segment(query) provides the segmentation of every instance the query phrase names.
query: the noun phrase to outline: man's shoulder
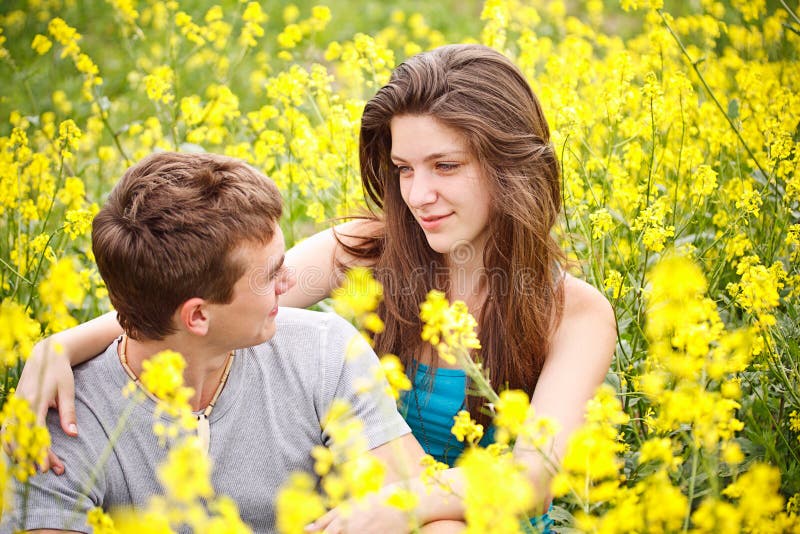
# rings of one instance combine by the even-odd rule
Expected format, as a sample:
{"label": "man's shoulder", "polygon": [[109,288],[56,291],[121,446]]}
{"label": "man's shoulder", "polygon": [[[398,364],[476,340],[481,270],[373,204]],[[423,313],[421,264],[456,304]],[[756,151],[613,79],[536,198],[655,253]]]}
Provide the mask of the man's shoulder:
{"label": "man's shoulder", "polygon": [[280,326],[305,326],[315,328],[325,328],[329,327],[331,323],[341,324],[342,323],[349,324],[339,316],[331,312],[314,311],[301,308],[285,307],[280,307],[278,315],[276,317],[276,323]]}
{"label": "man's shoulder", "polygon": [[357,332],[353,326],[335,313],[315,311],[297,308],[281,307],[276,318],[276,333],[273,339],[275,343],[289,343],[294,346],[305,341],[322,340],[326,343],[335,343],[352,338]]}
{"label": "man's shoulder", "polygon": [[83,417],[85,412],[89,412],[95,417],[99,419],[113,418],[117,412],[130,401],[123,395],[123,391],[129,381],[118,359],[115,340],[106,350],[95,357],[73,368],[75,384],[75,390],[76,410],[80,412],[79,417]]}
{"label": "man's shoulder", "polygon": [[336,373],[343,366],[348,347],[359,334],[353,326],[335,313],[314,311],[289,307],[280,309],[276,319],[276,333],[270,340],[246,350],[255,356],[259,366],[270,369],[273,373],[278,368],[294,375],[300,368],[302,375],[312,369]]}
{"label": "man's shoulder", "polygon": [[76,381],[85,379],[88,376],[106,373],[112,370],[114,365],[118,360],[116,349],[117,345],[116,339],[102,352],[92,358],[75,366],[73,369]]}

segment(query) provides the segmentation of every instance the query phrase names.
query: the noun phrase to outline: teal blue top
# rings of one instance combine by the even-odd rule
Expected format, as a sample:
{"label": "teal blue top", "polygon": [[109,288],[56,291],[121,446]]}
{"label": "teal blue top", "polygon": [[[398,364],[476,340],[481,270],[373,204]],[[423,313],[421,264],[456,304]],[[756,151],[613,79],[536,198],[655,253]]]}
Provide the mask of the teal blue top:
{"label": "teal blue top", "polygon": [[[459,410],[465,409],[466,389],[466,373],[459,369],[438,368],[434,374],[429,367],[420,363],[414,377],[412,390],[400,396],[399,409],[416,438],[426,452],[439,461],[452,466],[464,450],[465,444],[457,440],[451,432],[455,416]],[[554,521],[546,514],[531,519],[531,523],[539,532],[548,532]],[[488,427],[479,445],[486,446],[494,441],[494,427]]]}
{"label": "teal blue top", "polygon": [[[460,410],[465,409],[466,376],[463,370],[457,369],[439,368],[434,375],[431,369],[423,364],[419,364],[415,377],[413,389],[402,396],[400,400],[400,411],[406,420],[414,435],[425,451],[439,461],[452,466],[464,450],[465,444],[457,440],[451,432],[455,416]],[[485,433],[480,445],[485,446],[493,442],[494,428],[490,427]]]}

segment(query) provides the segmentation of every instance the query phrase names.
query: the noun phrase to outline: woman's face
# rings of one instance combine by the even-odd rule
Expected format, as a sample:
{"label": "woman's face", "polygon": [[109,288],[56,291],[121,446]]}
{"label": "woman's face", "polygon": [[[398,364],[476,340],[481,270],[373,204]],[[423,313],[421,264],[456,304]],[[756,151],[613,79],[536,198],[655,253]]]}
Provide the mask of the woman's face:
{"label": "woman's face", "polygon": [[402,115],[393,118],[390,125],[392,141],[391,158],[399,173],[400,192],[404,201],[423,230],[432,249],[443,254],[454,254],[462,261],[482,255],[488,233],[490,209],[490,197],[486,180],[477,159],[470,151],[466,141],[459,132],[426,115]]}

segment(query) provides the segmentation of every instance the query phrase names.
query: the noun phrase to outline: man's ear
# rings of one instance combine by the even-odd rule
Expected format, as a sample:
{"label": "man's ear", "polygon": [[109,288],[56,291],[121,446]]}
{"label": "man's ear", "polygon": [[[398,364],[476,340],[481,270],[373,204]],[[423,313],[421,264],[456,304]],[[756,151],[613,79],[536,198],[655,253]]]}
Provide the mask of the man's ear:
{"label": "man's ear", "polygon": [[207,301],[199,297],[195,297],[184,302],[178,309],[178,319],[180,323],[186,330],[195,335],[202,336],[207,334],[209,326],[209,315],[207,305]]}

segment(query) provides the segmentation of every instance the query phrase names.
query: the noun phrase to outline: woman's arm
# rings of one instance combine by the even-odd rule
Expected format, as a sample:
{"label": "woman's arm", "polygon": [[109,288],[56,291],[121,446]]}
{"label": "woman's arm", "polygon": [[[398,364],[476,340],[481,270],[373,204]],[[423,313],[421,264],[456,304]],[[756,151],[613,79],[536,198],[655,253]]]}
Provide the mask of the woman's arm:
{"label": "woman's arm", "polygon": [[[531,512],[538,514],[545,512],[551,499],[549,489],[553,465],[558,466],[565,453],[569,438],[584,422],[586,406],[608,373],[616,344],[616,319],[608,300],[594,287],[567,274],[564,280],[564,308],[562,318],[551,340],[550,349],[532,397],[528,416],[529,420],[546,417],[556,420],[560,429],[550,442],[539,450],[522,436],[517,440],[513,452],[517,462],[524,466],[539,502],[532,504]],[[463,505],[461,501],[439,491],[438,498],[422,498],[419,511],[421,522],[439,519],[452,519],[463,518]],[[458,468],[441,472],[442,479],[449,483],[455,494],[463,495],[465,481]]]}
{"label": "woman's arm", "polygon": [[[529,418],[550,417],[558,422],[560,429],[551,442],[542,449],[548,453],[547,459],[532,445],[522,438],[517,441],[513,453],[518,462],[525,466],[529,480],[540,498],[530,507],[533,513],[543,513],[549,501],[550,463],[558,465],[565,451],[570,435],[583,424],[586,405],[604,379],[609,369],[616,342],[616,326],[614,313],[606,298],[593,287],[568,275],[565,279],[565,303],[562,319],[552,338],[550,350],[532,398]],[[459,520],[464,518],[463,501],[453,495],[464,495],[465,481],[461,469],[453,468],[438,473],[436,478],[452,491],[445,491],[440,486],[430,487],[419,479],[393,484],[411,490],[419,496],[419,505],[415,511],[420,524],[442,520]],[[334,509],[315,522],[309,531],[342,532],[382,532],[381,525],[391,524],[399,512],[381,504],[392,491],[391,487],[385,489],[370,503],[345,519]]]}
{"label": "woman's arm", "polygon": [[558,422],[559,430],[550,444],[541,449],[549,454],[545,460],[539,451],[523,438],[517,440],[514,450],[514,455],[520,463],[526,466],[529,480],[542,498],[543,509],[550,500],[549,485],[552,470],[547,463],[558,465],[564,456],[569,438],[584,422],[586,406],[604,380],[609,370],[616,344],[616,319],[608,300],[595,288],[583,281],[567,275],[564,282],[565,299],[562,319],[551,340],[551,347],[534,392],[528,418],[548,417]]}
{"label": "woman's arm", "polygon": [[71,366],[84,362],[103,352],[114,338],[122,334],[122,330],[116,319],[116,312],[109,312],[92,320],[51,336],[37,343],[24,367],[17,386],[16,395],[31,401],[42,422],[49,406],[59,406],[62,428],[69,434],[76,434],[75,430],[70,429],[71,425],[75,425],[73,381]]}
{"label": "woman's arm", "polygon": [[[337,264],[351,266],[371,266],[372,262],[354,257],[346,252],[337,240],[332,228],[313,235],[292,247],[286,254],[285,264],[295,279],[295,286],[280,297],[280,305],[304,308],[316,303],[327,297],[340,285],[344,273],[337,268]],[[356,244],[362,239],[372,235],[376,229],[376,221],[357,220],[335,226],[335,231],[347,245]]]}
{"label": "woman's arm", "polygon": [[[123,332],[113,311],[90,321],[51,336],[37,343],[25,364],[16,389],[16,395],[29,401],[37,414],[38,422],[43,425],[49,406],[58,408],[61,427],[67,435],[76,436],[78,431],[74,402],[74,379],[71,367],[88,360],[104,351],[112,340]],[[55,472],[61,474],[64,469],[63,463],[50,451],[48,457],[40,467],[44,472],[52,466]]]}

